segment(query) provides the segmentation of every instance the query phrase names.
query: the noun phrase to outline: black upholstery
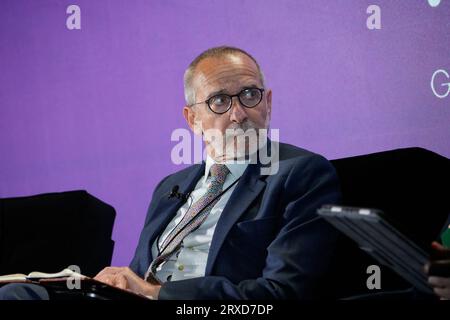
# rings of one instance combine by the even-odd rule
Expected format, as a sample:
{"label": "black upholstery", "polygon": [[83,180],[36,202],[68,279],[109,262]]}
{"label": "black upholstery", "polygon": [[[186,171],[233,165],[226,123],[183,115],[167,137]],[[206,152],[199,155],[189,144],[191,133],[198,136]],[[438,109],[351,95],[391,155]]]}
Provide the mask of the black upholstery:
{"label": "black upholstery", "polygon": [[69,192],[41,194],[35,196],[0,199],[0,274],[21,273],[27,274],[33,271],[39,271],[51,273],[60,271],[71,265],[79,266],[82,274],[93,276],[106,266],[110,266],[114,244],[111,237],[115,216],[115,209],[84,191],[71,191]]}
{"label": "black upholstery", "polygon": [[[375,208],[381,209],[402,233],[409,237],[428,252],[431,242],[437,239],[450,213],[450,160],[433,152],[420,148],[405,148],[353,157],[332,160],[341,182],[343,197],[343,205],[349,206]],[[368,265],[375,264],[381,266],[381,284],[383,290],[392,290],[406,288],[410,285],[388,269],[382,266],[357,247],[350,239],[342,235],[338,242],[338,248],[331,278],[328,284],[338,297],[343,297],[374,292],[366,288],[366,281],[369,275],[365,272]]]}

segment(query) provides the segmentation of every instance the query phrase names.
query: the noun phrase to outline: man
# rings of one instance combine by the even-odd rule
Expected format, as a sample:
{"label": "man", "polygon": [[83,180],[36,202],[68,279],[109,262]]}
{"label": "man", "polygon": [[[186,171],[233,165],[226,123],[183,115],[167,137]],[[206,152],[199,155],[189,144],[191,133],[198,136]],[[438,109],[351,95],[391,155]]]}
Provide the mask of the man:
{"label": "man", "polygon": [[[317,216],[316,211],[323,204],[338,203],[340,195],[337,177],[331,164],[321,156],[291,145],[272,143],[269,139],[255,150],[250,142],[238,144],[239,132],[254,130],[260,138],[260,131],[268,128],[271,114],[272,91],[266,88],[263,75],[257,62],[251,55],[240,49],[229,47],[217,47],[205,51],[192,62],[185,74],[185,94],[187,103],[183,110],[183,115],[193,132],[203,135],[208,155],[206,161],[175,173],[163,179],[155,189],[136,251],[130,267],[107,267],[94,278],[100,281],[156,299],[318,299],[324,291],[321,285],[333,252],[336,232],[331,226]],[[276,173],[265,175],[259,156],[263,148],[278,156]],[[220,139],[212,139],[211,132],[219,132]],[[230,128],[237,131],[230,134]]]}
{"label": "man", "polygon": [[[195,165],[167,177],[156,187],[135,256],[129,268],[106,268],[95,277],[101,281],[159,299],[239,299],[294,298],[310,299],[318,297],[320,281],[327,269],[334,245],[335,231],[315,214],[320,205],[339,202],[338,180],[330,163],[322,157],[302,149],[284,144],[279,144],[279,169],[276,175],[261,175],[259,163],[231,163],[226,151],[214,146],[212,142],[205,141],[208,156],[205,163]],[[208,130],[215,129],[223,134],[225,143],[229,141],[225,129],[267,129],[270,120],[272,91],[265,88],[263,75],[255,59],[247,53],[239,49],[226,47],[208,49],[194,60],[185,73],[185,93],[187,105],[183,108],[183,114],[190,128],[197,134],[203,134],[207,141]],[[160,246],[180,221],[185,213],[207,192],[211,167],[221,163],[228,173],[220,190],[224,190],[240,177],[240,181],[223,194],[200,226],[184,238],[180,248],[152,273],[148,269],[153,260],[158,257]],[[187,201],[166,198],[175,185],[184,193],[190,193],[193,199]],[[159,278],[152,282],[143,280],[150,273]]]}

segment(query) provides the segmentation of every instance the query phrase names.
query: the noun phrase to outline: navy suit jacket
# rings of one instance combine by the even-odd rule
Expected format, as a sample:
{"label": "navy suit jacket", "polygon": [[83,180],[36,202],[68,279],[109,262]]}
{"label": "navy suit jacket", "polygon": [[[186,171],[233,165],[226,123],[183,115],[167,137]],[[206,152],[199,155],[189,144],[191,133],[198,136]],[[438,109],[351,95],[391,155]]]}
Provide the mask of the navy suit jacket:
{"label": "navy suit jacket", "polygon": [[[322,156],[291,145],[279,143],[279,172],[274,175],[261,175],[260,164],[250,164],[242,176],[220,216],[212,239],[204,277],[163,283],[158,299],[312,299],[320,297],[322,279],[330,264],[337,234],[334,228],[317,215],[316,210],[323,204],[339,203],[340,191],[337,176],[333,166]],[[204,162],[189,167],[164,178],[155,189],[136,251],[130,267],[134,272],[143,277],[152,259],[151,246],[157,237],[174,217],[177,211],[183,205],[183,200],[167,198],[174,186],[178,184],[180,192],[189,193],[204,174],[205,166]]]}

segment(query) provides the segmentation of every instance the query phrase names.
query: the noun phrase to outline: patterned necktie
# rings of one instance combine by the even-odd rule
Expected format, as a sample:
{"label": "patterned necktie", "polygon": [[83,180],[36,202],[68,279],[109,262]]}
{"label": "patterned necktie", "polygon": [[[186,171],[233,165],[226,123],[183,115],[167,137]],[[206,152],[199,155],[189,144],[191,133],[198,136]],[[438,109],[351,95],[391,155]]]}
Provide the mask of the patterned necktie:
{"label": "patterned necktie", "polygon": [[153,283],[161,284],[161,282],[156,276],[156,271],[159,266],[166,261],[176,252],[180,249],[184,238],[191,232],[198,228],[203,222],[204,222],[211,210],[221,197],[217,197],[221,192],[227,175],[229,174],[229,169],[224,164],[213,164],[210,169],[211,179],[206,193],[189,208],[182,219],[168,235],[161,246],[159,256],[152,261],[145,276],[146,281]]}

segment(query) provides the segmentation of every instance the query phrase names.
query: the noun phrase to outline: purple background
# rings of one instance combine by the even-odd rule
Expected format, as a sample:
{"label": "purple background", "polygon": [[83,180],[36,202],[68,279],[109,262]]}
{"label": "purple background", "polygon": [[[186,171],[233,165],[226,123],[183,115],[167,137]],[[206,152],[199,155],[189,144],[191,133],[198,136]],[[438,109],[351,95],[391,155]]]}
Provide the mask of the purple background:
{"label": "purple background", "polygon": [[[331,159],[401,147],[420,146],[450,157],[450,96],[440,100],[431,93],[430,80],[434,71],[442,68],[450,72],[450,1],[445,0],[436,8],[431,8],[425,0],[379,1],[351,0],[279,1],[239,0],[217,1],[138,1],[46,0],[34,1],[0,0],[0,197],[18,196],[57,191],[84,189],[115,207],[118,213],[113,236],[116,243],[113,265],[127,265],[132,257],[154,187],[159,180],[181,167],[171,164],[170,151],[175,143],[169,139],[173,129],[186,126],[181,111],[184,103],[182,77],[185,68],[196,55],[211,46],[230,44],[247,50],[259,60],[273,94],[272,128],[280,128],[281,140],[313,150]],[[70,3],[81,6],[81,30],[67,30],[66,25],[66,8]],[[381,6],[382,30],[367,30],[367,8],[371,3]]]}

